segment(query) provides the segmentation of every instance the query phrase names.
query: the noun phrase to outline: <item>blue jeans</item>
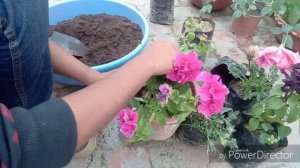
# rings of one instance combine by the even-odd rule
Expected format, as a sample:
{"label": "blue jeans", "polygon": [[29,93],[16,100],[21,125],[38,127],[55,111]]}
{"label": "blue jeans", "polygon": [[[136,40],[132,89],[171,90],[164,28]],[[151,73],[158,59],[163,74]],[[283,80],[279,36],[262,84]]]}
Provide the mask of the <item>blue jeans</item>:
{"label": "blue jeans", "polygon": [[30,108],[41,103],[50,98],[53,86],[52,71],[52,67],[48,43],[48,32],[49,28],[48,13],[48,0],[0,0],[0,102],[9,107],[21,106],[26,108]]}

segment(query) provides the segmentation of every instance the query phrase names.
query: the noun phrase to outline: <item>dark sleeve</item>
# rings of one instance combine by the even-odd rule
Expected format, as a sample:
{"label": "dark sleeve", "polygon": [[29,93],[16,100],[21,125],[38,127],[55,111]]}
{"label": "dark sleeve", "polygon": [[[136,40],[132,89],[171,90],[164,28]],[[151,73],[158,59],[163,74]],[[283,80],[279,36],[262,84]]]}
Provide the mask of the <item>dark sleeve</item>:
{"label": "dark sleeve", "polygon": [[0,161],[8,167],[17,168],[58,168],[67,164],[72,157],[75,151],[77,140],[77,132],[75,118],[69,106],[61,99],[55,98],[28,110],[18,107],[7,110],[4,105],[1,105],[0,124]]}

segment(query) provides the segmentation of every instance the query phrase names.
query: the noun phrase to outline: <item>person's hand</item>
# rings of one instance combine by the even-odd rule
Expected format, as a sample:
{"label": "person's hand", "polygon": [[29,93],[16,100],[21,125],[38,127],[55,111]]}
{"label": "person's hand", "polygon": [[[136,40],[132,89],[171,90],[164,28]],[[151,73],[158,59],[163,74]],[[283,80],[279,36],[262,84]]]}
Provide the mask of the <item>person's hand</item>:
{"label": "person's hand", "polygon": [[163,40],[159,40],[155,41],[146,48],[142,54],[142,57],[144,57],[146,62],[151,64],[152,67],[153,65],[153,74],[156,75],[162,75],[167,73],[172,69],[174,61],[174,58],[179,51],[178,50],[174,45],[170,43]]}

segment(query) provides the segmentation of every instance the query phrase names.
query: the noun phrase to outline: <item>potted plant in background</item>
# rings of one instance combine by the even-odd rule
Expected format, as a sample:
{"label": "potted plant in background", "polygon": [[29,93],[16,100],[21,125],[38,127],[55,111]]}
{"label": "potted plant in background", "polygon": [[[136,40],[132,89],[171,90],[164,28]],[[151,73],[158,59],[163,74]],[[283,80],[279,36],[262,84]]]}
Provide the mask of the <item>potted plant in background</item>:
{"label": "potted plant in background", "polygon": [[276,35],[276,37],[282,44],[285,40],[286,42],[286,47],[299,52],[300,50],[300,1],[295,0],[291,0],[287,1],[284,1],[284,3],[280,5],[286,7],[286,11],[284,12],[279,12],[272,8],[269,10],[273,12],[268,13],[268,14],[272,13],[276,13],[274,15],[277,27],[271,28],[271,32]]}
{"label": "potted plant in background", "polygon": [[185,20],[182,30],[182,31],[179,37],[180,45],[180,51],[184,53],[188,53],[189,52],[194,51],[198,54],[200,59],[205,62],[205,58],[214,51],[214,49],[211,43],[211,41],[213,34],[215,26],[215,23],[211,20],[207,18],[200,18],[190,17]]}
{"label": "potted plant in background", "polygon": [[191,83],[195,80],[201,69],[202,63],[195,52],[192,52],[186,55],[184,54],[178,54],[176,57],[173,70],[165,76],[160,76],[151,78],[144,89],[145,90],[141,96],[133,98],[129,106],[129,113],[135,113],[131,115],[139,117],[130,117],[130,114],[123,114],[126,109],[120,111],[118,119],[119,121],[121,133],[126,137],[131,138],[130,142],[154,140],[163,140],[172,136],[179,126],[191,112],[196,111],[196,103],[198,98],[197,95],[193,94],[193,88]]}
{"label": "potted plant in background", "polygon": [[170,25],[173,23],[174,19],[174,0],[150,0],[150,20],[151,22],[166,25]]}
{"label": "potted plant in background", "polygon": [[231,30],[235,35],[240,36],[246,37],[254,35],[261,20],[260,11],[262,8],[263,1],[259,3],[257,2],[259,1],[251,0],[233,0],[234,10],[233,17],[234,19],[232,25]]}
{"label": "potted plant in background", "polygon": [[192,2],[195,6],[200,7],[201,7],[201,8],[200,12],[203,13],[211,13],[211,11],[215,11],[222,10],[231,5],[232,4],[232,0],[192,0]]}

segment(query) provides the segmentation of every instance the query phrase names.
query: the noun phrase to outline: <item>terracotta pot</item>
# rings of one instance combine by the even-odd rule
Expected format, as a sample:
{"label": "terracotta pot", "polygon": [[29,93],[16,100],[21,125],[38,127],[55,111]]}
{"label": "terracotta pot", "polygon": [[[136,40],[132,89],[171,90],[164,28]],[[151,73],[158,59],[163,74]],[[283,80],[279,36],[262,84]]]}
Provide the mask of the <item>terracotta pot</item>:
{"label": "terracotta pot", "polygon": [[258,16],[242,17],[244,16],[241,17],[236,19],[235,18],[232,24],[231,30],[236,36],[245,37],[253,36],[254,35],[256,31],[258,26],[261,19],[261,18],[262,17]]}
{"label": "terracotta pot", "polygon": [[[232,0],[217,0],[213,2],[212,3],[212,10],[215,11],[222,10],[231,5],[232,4]],[[203,6],[202,1],[203,0],[192,0],[192,2],[195,6],[200,7],[202,7]]]}
{"label": "terracotta pot", "polygon": [[153,140],[165,140],[171,137],[175,132],[180,125],[180,123],[178,121],[177,117],[171,117],[173,118],[168,118],[166,119],[166,123],[165,125],[161,125],[155,120],[153,120],[152,125],[154,129],[154,131],[151,136],[150,139]]}
{"label": "terracotta pot", "polygon": [[[295,31],[292,31],[292,32],[288,34],[292,37],[293,41],[293,47],[291,48],[290,49],[297,52],[300,52],[300,32],[298,31],[299,32]],[[275,18],[276,22],[276,26],[278,27],[282,27],[285,23],[286,24],[285,22],[280,16],[276,15]],[[279,43],[283,42],[282,41],[283,35],[281,34],[279,35],[275,35],[275,36]]]}

